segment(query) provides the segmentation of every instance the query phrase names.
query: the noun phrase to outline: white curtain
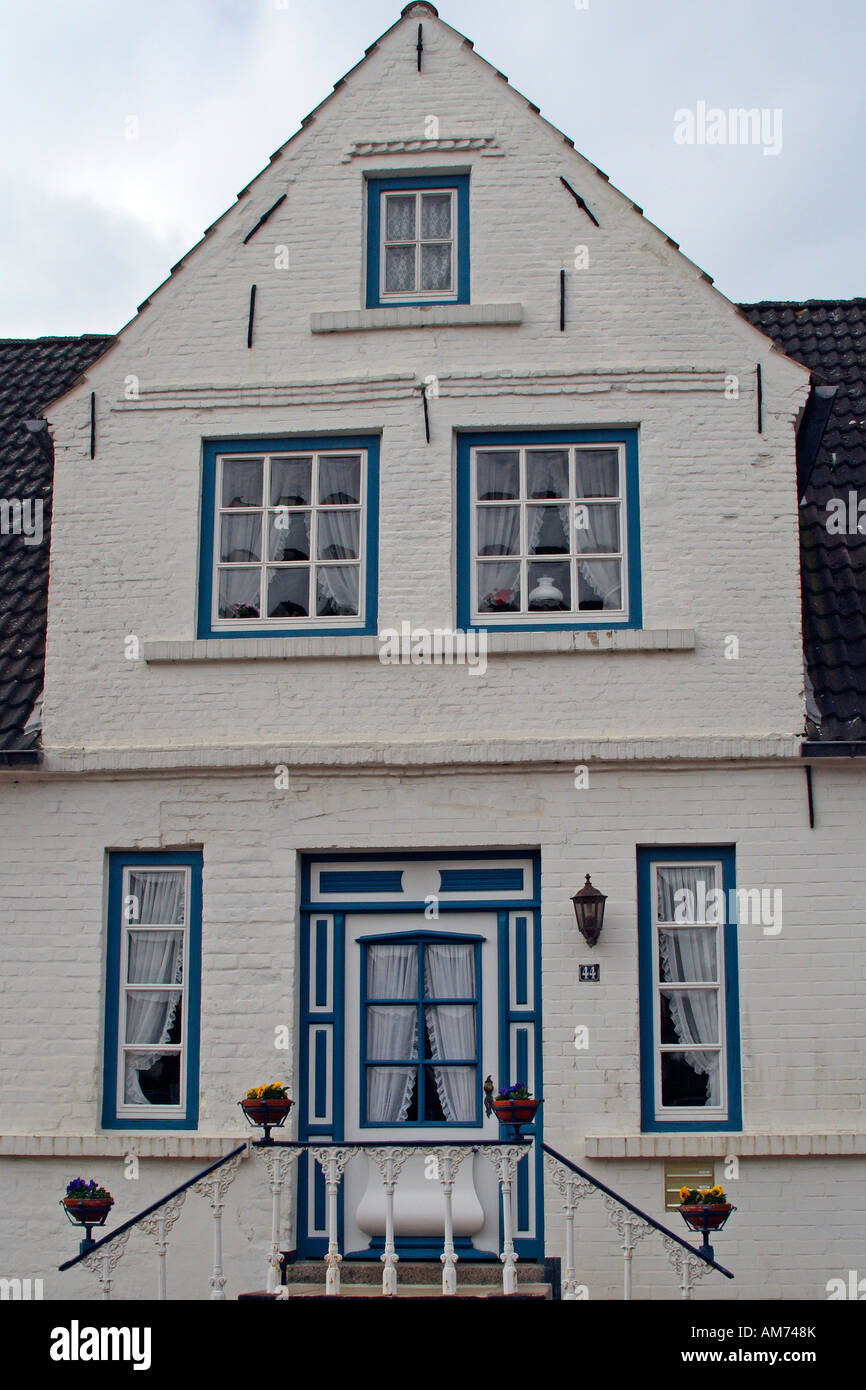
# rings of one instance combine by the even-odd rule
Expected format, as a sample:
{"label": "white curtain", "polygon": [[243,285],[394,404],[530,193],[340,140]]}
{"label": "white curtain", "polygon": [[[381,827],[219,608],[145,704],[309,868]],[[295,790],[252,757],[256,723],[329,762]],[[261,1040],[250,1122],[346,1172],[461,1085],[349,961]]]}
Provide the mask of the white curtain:
{"label": "white curtain", "polygon": [[[425,996],[431,999],[475,998],[475,952],[472,944],[432,943],[426,947],[424,964]],[[474,1057],[476,1049],[475,1007],[471,1004],[428,1006],[425,1011],[427,1032],[432,1056],[435,1061]],[[446,1120],[458,1122],[475,1118],[476,1067],[442,1067],[432,1068],[441,1106]]]}
{"label": "white curtain", "polygon": [[[414,998],[417,990],[417,947],[401,943],[370,945],[367,954],[367,995],[369,1000]],[[418,1059],[417,1011],[415,1006],[387,1006],[370,1003],[367,1007],[367,1056],[373,1058],[395,1058]],[[397,1123],[406,1120],[415,1085],[415,1067],[367,1067],[367,1120],[383,1123]]]}
{"label": "white curtain", "polygon": [[[694,1049],[682,1058],[698,1073],[708,1077],[707,1105],[719,1105],[721,1096],[720,1052],[701,1050],[701,1044],[718,1042],[718,989],[685,990],[675,989],[666,993],[674,1026],[679,1042]],[[693,983],[717,980],[717,926],[693,927],[659,929],[659,951],[662,981],[672,983]],[[657,872],[657,915],[660,922],[693,923],[697,921],[697,908],[701,883],[705,894],[715,888],[715,867],[710,865],[659,868]]]}
{"label": "white curtain", "polygon": [[[125,1043],[160,1045],[168,1042],[182,996],[176,988],[182,984],[182,931],[168,929],[169,925],[179,928],[184,922],[185,878],[184,873],[138,870],[129,874],[124,913],[129,930],[127,940],[127,983],[164,986],[157,988],[126,990]],[[149,1104],[139,1084],[138,1074],[150,1069],[160,1056],[159,1052],[126,1052],[124,1102],[134,1104]],[[138,926],[149,927],[153,924],[165,924],[167,929],[135,931]]]}
{"label": "white curtain", "polygon": [[231,562],[259,561],[261,554],[261,512],[251,513],[224,514],[222,520],[222,533],[221,560]]}
{"label": "white curtain", "polygon": [[[530,553],[537,554],[540,539],[547,519],[547,534],[544,542],[549,545],[561,542],[565,547],[565,555],[569,554],[571,549],[569,534],[569,508],[567,504],[562,506],[530,508],[528,531],[528,544]],[[549,516],[555,510],[560,524],[558,528],[550,524]]]}

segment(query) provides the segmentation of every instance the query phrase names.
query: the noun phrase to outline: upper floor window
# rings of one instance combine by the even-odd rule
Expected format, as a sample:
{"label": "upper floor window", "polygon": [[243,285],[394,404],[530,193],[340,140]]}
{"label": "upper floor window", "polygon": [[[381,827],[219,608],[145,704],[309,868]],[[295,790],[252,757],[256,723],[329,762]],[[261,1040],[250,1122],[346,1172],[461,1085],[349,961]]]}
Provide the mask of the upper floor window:
{"label": "upper floor window", "polygon": [[699,1129],[739,1129],[741,1122],[736,922],[730,920],[735,914],[733,853],[732,849],[644,849],[638,851],[641,1048],[643,1128],[648,1130]]}
{"label": "upper floor window", "polygon": [[516,630],[525,627],[626,627],[640,624],[640,582],[636,446],[634,432],[588,431],[584,432],[463,435],[458,444],[461,527],[458,561],[461,625]]}
{"label": "upper floor window", "polygon": [[281,441],[241,441],[206,445],[199,636],[375,631],[376,547],[375,523],[378,455],[378,441],[372,437]]}
{"label": "upper floor window", "polygon": [[469,299],[469,175],[368,179],[367,254],[367,307],[404,304],[468,303]]}
{"label": "upper floor window", "polygon": [[197,1125],[201,906],[201,853],[112,853],[109,863],[107,974],[103,1123],[105,1127],[193,1128]]}

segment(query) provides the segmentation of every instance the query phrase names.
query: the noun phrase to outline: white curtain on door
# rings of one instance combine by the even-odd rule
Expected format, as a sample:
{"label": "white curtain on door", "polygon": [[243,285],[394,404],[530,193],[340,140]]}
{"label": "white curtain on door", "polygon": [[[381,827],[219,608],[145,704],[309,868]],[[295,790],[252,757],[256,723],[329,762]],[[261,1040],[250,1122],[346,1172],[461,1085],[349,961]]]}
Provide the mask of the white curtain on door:
{"label": "white curtain on door", "polygon": [[[129,875],[124,913],[130,932],[128,936],[127,983],[160,986],[164,988],[126,990],[126,1015],[125,1038],[126,1043],[161,1045],[168,1041],[181,999],[179,990],[165,988],[182,984],[182,931],[148,929],[136,933],[136,927],[153,923],[183,925],[184,918],[185,880],[184,873],[137,870]],[[160,1056],[159,1052],[126,1052],[124,1100],[127,1104],[150,1104],[140,1087],[138,1074],[151,1068]]]}
{"label": "white curtain on door", "polygon": [[[718,1042],[718,989],[676,990],[666,995],[678,1041],[694,1049],[685,1059],[698,1073],[709,1077],[707,1104],[717,1106],[721,1098],[720,1052],[701,1051],[701,1044]],[[717,980],[717,926],[695,927],[679,930],[675,927],[659,929],[659,951],[662,981],[672,983],[693,983]],[[695,923],[700,884],[706,893],[715,888],[715,868],[711,865],[683,867],[666,867],[657,871],[657,912],[659,920],[666,922]]]}
{"label": "white curtain on door", "polygon": [[[425,996],[430,999],[475,999],[475,949],[472,944],[430,943],[426,948],[424,964]],[[450,1059],[475,1057],[476,1048],[475,1005],[428,1006],[425,1011],[427,1031],[432,1059],[445,1062]],[[433,1067],[438,1095],[446,1120],[457,1122],[475,1119],[476,1068],[466,1067]]]}
{"label": "white curtain on door", "polygon": [[[388,944],[369,945],[367,953],[367,996],[369,1000],[415,998],[417,987],[417,949],[414,945],[398,943]],[[417,1011],[415,1006],[388,1006],[369,1003],[367,1007],[367,1056],[371,1058],[404,1058],[413,1060],[418,1058]],[[414,1089],[416,1068],[412,1067],[367,1067],[368,1096],[368,1120],[382,1123],[397,1123],[406,1120]]]}

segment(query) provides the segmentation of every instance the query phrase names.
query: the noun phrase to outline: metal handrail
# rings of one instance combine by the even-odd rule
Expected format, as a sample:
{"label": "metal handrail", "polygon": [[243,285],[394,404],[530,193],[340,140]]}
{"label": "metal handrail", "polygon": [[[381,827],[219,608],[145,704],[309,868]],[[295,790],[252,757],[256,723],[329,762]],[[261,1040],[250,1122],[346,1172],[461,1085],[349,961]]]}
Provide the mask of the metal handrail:
{"label": "metal handrail", "polygon": [[[438,1148],[452,1148],[456,1146],[475,1149],[500,1146],[505,1142],[501,1139],[481,1140],[463,1140],[455,1139],[411,1144],[398,1141],[378,1140],[365,1141],[347,1140],[336,1141],[330,1140],[319,1141],[313,1136],[304,1141],[276,1140],[257,1140],[252,1142],[252,1148],[280,1147],[291,1148],[380,1149],[390,1147],[405,1149],[413,1148],[426,1151]],[[531,1136],[520,1136],[515,1140],[509,1140],[506,1142],[529,1145],[533,1142]]]}
{"label": "metal handrail", "polygon": [[697,1257],[729,1279],[734,1279],[734,1274],[659,1222],[547,1144],[541,1143],[542,1150],[599,1190],[633,1213],[656,1230],[671,1239],[691,1254]]}
{"label": "metal handrail", "polygon": [[246,1141],[205,1168],[123,1223],[111,1232],[93,1243],[87,1249],[58,1267],[59,1272],[64,1272],[90,1256],[96,1251],[116,1238],[180,1194],[242,1152],[248,1150],[250,1142]]}

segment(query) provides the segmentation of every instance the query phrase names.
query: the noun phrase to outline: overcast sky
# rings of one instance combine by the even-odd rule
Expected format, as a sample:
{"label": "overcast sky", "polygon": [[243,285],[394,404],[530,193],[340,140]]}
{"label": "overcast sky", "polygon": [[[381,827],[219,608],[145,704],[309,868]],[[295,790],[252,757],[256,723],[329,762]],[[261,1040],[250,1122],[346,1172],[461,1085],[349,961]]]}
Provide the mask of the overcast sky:
{"label": "overcast sky", "polygon": [[[3,40],[0,55],[0,337],[116,331],[287,137],[398,14],[399,0],[0,0]],[[442,0],[439,14],[457,29],[624,191],[734,300],[852,297],[863,293],[866,158],[865,0],[488,0]],[[765,156],[761,145],[676,143],[675,112],[708,108],[742,107],[781,111],[781,151]],[[129,116],[138,121],[138,138],[127,139]]]}

